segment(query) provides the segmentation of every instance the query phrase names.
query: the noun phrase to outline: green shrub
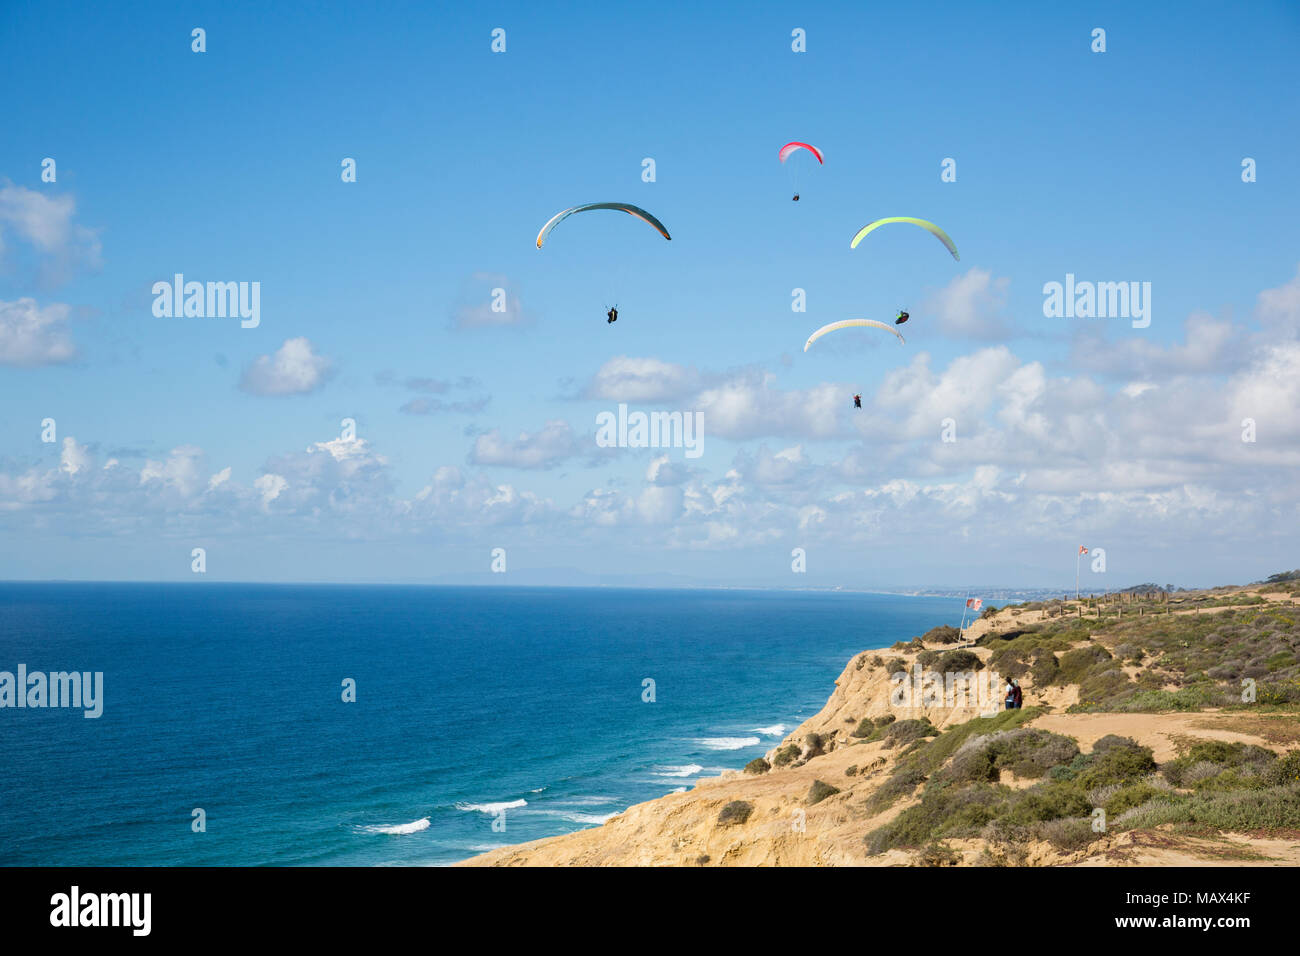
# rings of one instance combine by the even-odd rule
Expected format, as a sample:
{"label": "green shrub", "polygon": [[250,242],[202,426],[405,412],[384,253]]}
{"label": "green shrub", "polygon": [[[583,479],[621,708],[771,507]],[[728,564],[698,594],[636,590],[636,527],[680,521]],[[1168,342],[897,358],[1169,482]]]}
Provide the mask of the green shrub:
{"label": "green shrub", "polygon": [[883,735],[886,747],[892,747],[911,742],[923,738],[937,735],[938,731],[927,718],[896,721],[889,725]]}
{"label": "green shrub", "polygon": [[995,652],[989,659],[989,666],[1001,676],[1009,678],[1018,678],[1024,676],[1030,669],[1021,658],[1022,650],[1014,647],[1006,647]]}
{"label": "green shrub", "polygon": [[[1195,786],[1218,775],[1224,769],[1251,766],[1259,770],[1275,762],[1276,756],[1272,751],[1258,746],[1220,741],[1198,741],[1191,746],[1186,754],[1165,764],[1162,768],[1163,775],[1173,784],[1180,787]],[[1220,781],[1219,786],[1229,783],[1231,779]]]}
{"label": "green shrub", "polygon": [[1252,768],[1247,767],[1239,769],[1235,768],[1223,770],[1216,774],[1207,776],[1195,782],[1193,787],[1197,793],[1222,792],[1265,788],[1266,779]]}
{"label": "green shrub", "polygon": [[931,629],[922,635],[921,640],[927,644],[950,644],[960,641],[961,633],[959,629],[946,625],[942,625]]}
{"label": "green shrub", "polygon": [[954,866],[961,862],[961,856],[947,844],[936,842],[927,845],[917,857],[918,865],[927,867],[940,866]]}
{"label": "green shrub", "polygon": [[750,774],[762,774],[771,771],[771,766],[766,759],[759,757],[749,762],[744,768],[744,772]]}
{"label": "green shrub", "polygon": [[1066,818],[1046,821],[1037,825],[1035,829],[1036,835],[1046,840],[1059,850],[1067,852],[1082,849],[1100,836],[1092,831],[1090,819],[1084,818]]}
{"label": "green shrub", "polygon": [[1008,769],[1019,778],[1041,778],[1054,766],[1070,763],[1080,752],[1076,741],[1069,737],[1031,728],[1021,728],[1005,732],[995,743],[995,766],[999,769]]}
{"label": "green shrub", "polygon": [[1190,823],[1223,831],[1292,830],[1300,827],[1300,785],[1293,784],[1266,789],[1203,794],[1188,798],[1168,795],[1156,797],[1147,803],[1124,814],[1113,824],[1126,828],[1149,828],[1168,823]]}
{"label": "green shrub", "polygon": [[894,820],[872,832],[865,838],[869,853],[876,854],[895,847],[919,847],[940,836],[962,837],[975,835],[998,816],[1007,799],[1005,789],[984,784],[976,784],[965,787],[953,787],[926,792],[920,804],[905,809]]}
{"label": "green shrub", "polygon": [[1060,657],[1058,672],[1055,679],[1055,683],[1067,685],[1080,683],[1088,672],[1098,664],[1112,659],[1110,654],[1102,647],[1096,644],[1068,651]]}
{"label": "green shrub", "polygon": [[972,651],[963,649],[945,652],[939,659],[935,668],[938,672],[943,674],[963,672],[974,672],[984,669],[984,662]]}
{"label": "green shrub", "polygon": [[814,780],[805,802],[810,806],[820,802],[828,797],[841,792],[839,789],[820,780]]}
{"label": "green shrub", "polygon": [[1099,738],[1094,744],[1091,752],[1096,756],[1117,748],[1135,748],[1141,746],[1132,738],[1111,734]]}
{"label": "green shrub", "polygon": [[1057,682],[1059,671],[1059,663],[1055,654],[1050,651],[1045,650],[1035,652],[1030,670],[1031,677],[1036,687],[1045,687]]}
{"label": "green shrub", "polygon": [[800,755],[801,751],[797,744],[789,744],[777,750],[773,756],[773,765],[777,767],[784,767],[791,763]]}
{"label": "green shrub", "polygon": [[753,805],[744,801],[737,800],[727,803],[720,811],[717,822],[719,826],[727,826],[746,823],[753,811]]}
{"label": "green shrub", "polygon": [[1022,792],[1006,816],[1011,824],[1028,825],[1068,817],[1079,817],[1089,814],[1093,809],[1079,788],[1071,783],[1045,782]]}
{"label": "green shrub", "polygon": [[866,805],[868,812],[873,815],[889,807],[900,798],[910,796],[919,784],[926,782],[927,775],[916,766],[897,767],[889,778],[883,783],[869,799]]}
{"label": "green shrub", "polygon": [[1108,784],[1136,782],[1154,772],[1157,768],[1151,750],[1147,747],[1118,745],[1109,748],[1100,755],[1094,754],[1086,767],[1078,774],[1077,781],[1084,790],[1091,790]]}
{"label": "green shrub", "polygon": [[1300,750],[1292,750],[1268,767],[1264,774],[1264,779],[1270,786],[1293,785],[1300,781]]}
{"label": "green shrub", "polygon": [[1103,803],[1108,819],[1113,819],[1126,811],[1142,805],[1165,792],[1160,790],[1146,782],[1140,782],[1120,788]]}
{"label": "green shrub", "polygon": [[1092,706],[1074,705],[1066,710],[1074,713],[1101,710],[1124,712],[1198,711],[1210,706],[1221,706],[1231,701],[1220,688],[1206,683],[1195,687],[1183,688],[1176,691],[1156,690],[1141,690],[1122,700],[1109,705],[1103,702]]}
{"label": "green shrub", "polygon": [[997,781],[1003,768],[1022,778],[1038,778],[1044,776],[1053,766],[1070,762],[1078,753],[1077,743],[1071,738],[1035,729],[1019,728],[971,738],[956,752],[949,764],[935,773],[932,786],[983,781]]}

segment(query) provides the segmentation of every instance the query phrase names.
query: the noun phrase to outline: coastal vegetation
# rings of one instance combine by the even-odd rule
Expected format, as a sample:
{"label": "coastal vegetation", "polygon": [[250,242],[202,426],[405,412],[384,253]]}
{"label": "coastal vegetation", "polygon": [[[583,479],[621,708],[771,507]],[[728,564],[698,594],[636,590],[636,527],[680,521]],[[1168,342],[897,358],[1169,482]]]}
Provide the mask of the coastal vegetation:
{"label": "coastal vegetation", "polygon": [[[1256,585],[1190,591],[1151,584],[1075,600],[1054,599],[987,610],[962,632],[944,625],[892,646],[892,652],[863,652],[850,660],[824,709],[739,773],[702,782],[694,790],[637,807],[637,820],[586,859],[623,860],[629,832],[640,859],[719,865],[1064,865],[1104,857],[1108,864],[1275,863],[1300,866],[1300,572],[1284,572]],[[942,675],[983,672],[1021,682],[1024,706],[990,711],[986,702],[899,705],[893,700],[894,674],[919,670]],[[806,830],[774,840],[770,822],[796,811],[806,814]],[[762,795],[761,816],[750,801]]]}

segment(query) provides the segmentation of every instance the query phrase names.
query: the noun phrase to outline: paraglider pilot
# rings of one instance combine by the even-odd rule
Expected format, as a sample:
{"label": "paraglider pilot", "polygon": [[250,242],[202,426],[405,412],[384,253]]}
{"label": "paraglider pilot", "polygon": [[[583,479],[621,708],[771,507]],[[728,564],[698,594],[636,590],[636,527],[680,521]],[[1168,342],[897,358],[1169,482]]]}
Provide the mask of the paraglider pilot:
{"label": "paraglider pilot", "polygon": [[793,197],[793,201],[799,201],[800,197],[800,196],[797,192]]}
{"label": "paraglider pilot", "polygon": [[854,394],[854,408],[861,408],[861,394]]}
{"label": "paraglider pilot", "polygon": [[607,314],[607,324],[611,324],[618,320],[618,311],[616,306],[610,308]]}
{"label": "paraglider pilot", "polygon": [[900,310],[895,322],[896,325],[906,323],[910,317],[908,312]]}

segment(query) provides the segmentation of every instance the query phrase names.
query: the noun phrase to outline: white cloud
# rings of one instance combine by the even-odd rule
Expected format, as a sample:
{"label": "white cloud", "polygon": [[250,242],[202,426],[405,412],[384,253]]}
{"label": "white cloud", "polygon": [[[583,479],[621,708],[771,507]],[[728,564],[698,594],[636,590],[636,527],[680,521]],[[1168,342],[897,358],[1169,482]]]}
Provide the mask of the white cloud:
{"label": "white cloud", "polygon": [[982,339],[1004,339],[1010,334],[1010,327],[1003,314],[1009,280],[1005,278],[994,279],[990,271],[974,268],[964,274],[956,277],[924,303],[920,315],[935,315],[938,331],[946,336]]}
{"label": "white cloud", "polygon": [[263,510],[268,510],[272,501],[278,498],[283,491],[288,487],[288,481],[281,475],[268,473],[260,476],[254,481],[254,487],[259,494]]}
{"label": "white cloud", "polygon": [[240,385],[242,389],[253,394],[267,396],[307,394],[321,387],[332,374],[332,366],[329,360],[316,353],[311,342],[305,336],[286,340],[273,355],[260,357],[244,371]]}
{"label": "white cloud", "polygon": [[32,298],[22,298],[12,302],[0,301],[0,364],[23,366],[38,366],[68,361],[76,355],[76,349],[64,326],[70,311],[68,306],[61,304],[50,304],[41,309]]}
{"label": "white cloud", "polygon": [[625,403],[638,402],[669,401],[683,398],[699,386],[700,376],[695,370],[653,358],[640,358],[618,356],[605,361],[585,390],[584,397]]}
{"label": "white cloud", "polygon": [[[333,438],[270,460],[249,484],[235,481],[229,468],[212,475],[199,448],[184,445],[133,474],[123,467],[95,469],[91,450],[72,440],[42,468],[0,464],[0,505],[7,528],[28,514],[35,525],[75,515],[76,529],[133,527],[141,522],[249,530],[398,538],[417,535],[480,541],[485,529],[507,528],[538,541],[661,552],[770,549],[773,566],[783,565],[790,546],[852,548],[867,556],[890,550],[957,561],[952,542],[969,537],[976,566],[1086,529],[1090,539],[1177,550],[1212,547],[1216,554],[1252,555],[1258,543],[1284,541],[1298,529],[1294,476],[1300,457],[1300,339],[1276,334],[1253,344],[1245,367],[1113,382],[1079,372],[1063,375],[1002,345],[977,349],[941,365],[925,352],[886,375],[860,412],[852,410],[840,386],[781,389],[776,376],[753,368],[711,376],[668,364],[625,358],[602,367],[611,388],[645,388],[639,395],[675,395],[683,408],[701,408],[708,435],[763,439],[722,463],[653,452],[620,476],[555,503],[534,490],[494,477],[491,468],[546,469],[578,454],[579,437],[563,419],[508,440],[499,430],[476,435],[467,468],[442,464],[415,495],[399,495],[390,462],[366,441]],[[1290,293],[1260,297],[1272,322],[1286,321]],[[1258,422],[1258,441],[1242,443],[1240,422],[1246,416]],[[941,441],[941,421],[950,417],[957,422],[957,442]]]}
{"label": "white cloud", "polygon": [[89,466],[90,462],[90,456],[85,446],[79,445],[73,436],[63,438],[60,469],[70,475],[75,475]]}
{"label": "white cloud", "polygon": [[471,464],[486,466],[500,466],[524,469],[545,469],[553,467],[574,454],[577,446],[572,428],[564,420],[550,420],[536,433],[521,432],[514,441],[504,440],[497,429],[478,436],[471,451],[469,458]]}
{"label": "white cloud", "polygon": [[33,247],[37,252],[42,280],[46,282],[65,282],[79,267],[98,268],[101,263],[101,246],[96,232],[73,222],[76,207],[74,199],[68,194],[53,196],[4,181],[0,186],[0,254],[6,252],[6,234],[12,233]]}
{"label": "white cloud", "polygon": [[184,445],[173,449],[164,461],[148,460],[140,472],[139,479],[142,485],[153,483],[160,487],[176,493],[182,497],[190,497],[207,484],[203,477],[205,456],[201,448],[191,445]]}

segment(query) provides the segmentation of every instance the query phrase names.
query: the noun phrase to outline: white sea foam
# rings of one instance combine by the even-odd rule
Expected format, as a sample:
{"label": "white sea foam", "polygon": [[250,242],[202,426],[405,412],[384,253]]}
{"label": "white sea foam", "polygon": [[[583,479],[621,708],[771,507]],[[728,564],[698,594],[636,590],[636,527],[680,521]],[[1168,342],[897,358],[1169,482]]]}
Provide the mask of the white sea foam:
{"label": "white sea foam", "polygon": [[690,765],[670,766],[664,766],[658,767],[653,771],[653,775],[659,777],[683,777],[695,775],[701,772],[704,768],[700,765],[696,764]]}
{"label": "white sea foam", "polygon": [[540,809],[535,811],[538,815],[556,817],[572,823],[599,825],[604,823],[611,818],[623,811],[616,811],[600,814],[595,814],[554,809]]}
{"label": "white sea foam", "polygon": [[604,814],[563,813],[559,815],[564,819],[575,823],[601,825],[613,817],[618,815],[618,811]]}
{"label": "white sea foam", "polygon": [[751,732],[767,736],[773,736],[777,737],[784,736],[786,728],[784,724],[778,724],[767,727],[763,727],[753,728]]}
{"label": "white sea foam", "polygon": [[415,833],[428,829],[431,825],[430,818],[426,817],[409,823],[387,826],[360,826],[362,832],[393,835],[401,835]]}
{"label": "white sea foam", "polygon": [[695,743],[702,747],[715,750],[737,750],[762,743],[758,737],[714,737],[696,739]]}
{"label": "white sea foam", "polygon": [[468,812],[479,812],[491,815],[497,814],[505,810],[523,807],[527,805],[527,801],[523,799],[511,801],[479,804],[457,803],[456,809]]}
{"label": "white sea foam", "polygon": [[553,801],[555,805],[596,806],[605,804],[618,802],[618,798],[610,796],[598,795],[577,795],[565,799]]}

